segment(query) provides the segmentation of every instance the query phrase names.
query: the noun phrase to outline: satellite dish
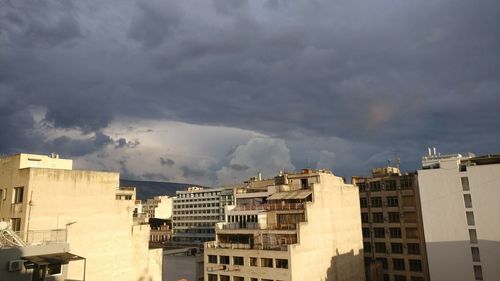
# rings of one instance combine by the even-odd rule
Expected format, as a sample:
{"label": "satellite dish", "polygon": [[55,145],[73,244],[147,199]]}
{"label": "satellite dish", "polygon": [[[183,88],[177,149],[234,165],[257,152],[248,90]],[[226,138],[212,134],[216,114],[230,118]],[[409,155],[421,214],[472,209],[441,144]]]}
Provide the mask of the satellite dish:
{"label": "satellite dish", "polygon": [[4,221],[0,221],[0,231],[3,230],[7,230],[9,226],[9,225],[8,223]]}

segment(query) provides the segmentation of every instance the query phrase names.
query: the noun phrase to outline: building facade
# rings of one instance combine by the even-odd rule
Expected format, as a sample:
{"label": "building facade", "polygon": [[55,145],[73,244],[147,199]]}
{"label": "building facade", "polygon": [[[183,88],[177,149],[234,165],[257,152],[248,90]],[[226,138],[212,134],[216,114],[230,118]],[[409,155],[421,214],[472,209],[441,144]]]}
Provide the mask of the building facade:
{"label": "building facade", "polygon": [[40,233],[64,231],[64,240],[68,245],[72,254],[85,258],[86,262],[85,268],[79,264],[69,263],[65,275],[68,279],[81,280],[83,274],[87,280],[103,281],[114,280],[136,281],[142,279],[161,280],[161,268],[162,254],[161,249],[148,250],[149,225],[135,225],[131,217],[134,207],[135,189],[119,189],[119,173],[72,170],[72,160],[60,159],[55,154],[51,157],[29,154],[19,154],[0,158],[0,220],[9,222],[13,231],[17,231],[18,235],[25,241],[35,238]]}
{"label": "building facade", "polygon": [[168,196],[156,196],[152,199],[148,199],[144,202],[141,203],[141,211],[147,218],[170,219],[172,218],[173,204],[173,198]]}
{"label": "building facade", "polygon": [[216,223],[224,220],[225,215],[224,206],[233,204],[233,192],[232,188],[225,188],[207,189],[200,187],[191,187],[184,191],[177,191],[176,196],[173,200],[173,216],[172,220],[173,228],[173,241],[183,243],[199,243],[215,239],[215,233],[214,228]]}
{"label": "building facade", "polygon": [[500,196],[500,155],[488,155],[479,157],[456,154],[450,155],[441,155],[429,152],[422,160],[422,169],[418,171],[418,177],[423,221],[429,265],[430,276],[432,280],[452,281],[479,280],[500,280],[500,220],[498,216],[500,212],[500,205],[497,200]]}
{"label": "building facade", "polygon": [[[401,174],[399,168],[391,167],[372,169],[372,175],[367,177],[353,177],[351,182],[359,187],[363,240],[366,271],[368,280],[376,281],[380,280],[389,281],[420,281],[429,280],[424,234],[422,224],[422,218],[416,173]],[[382,267],[376,271],[377,266]]]}
{"label": "building facade", "polygon": [[291,174],[282,173],[273,179],[252,181],[235,188],[236,205],[227,207],[225,222],[218,223],[216,229],[216,240],[205,243],[205,281],[259,281],[348,280],[364,280],[361,226],[358,191],[355,186],[344,183],[343,179],[335,176],[328,171],[320,171],[304,170],[303,172]]}

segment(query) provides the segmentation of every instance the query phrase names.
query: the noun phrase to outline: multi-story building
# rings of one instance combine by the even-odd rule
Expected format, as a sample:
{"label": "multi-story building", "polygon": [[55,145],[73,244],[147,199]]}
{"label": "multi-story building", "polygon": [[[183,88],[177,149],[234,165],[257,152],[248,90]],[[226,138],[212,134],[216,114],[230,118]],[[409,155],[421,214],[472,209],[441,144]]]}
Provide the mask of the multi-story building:
{"label": "multi-story building", "polygon": [[[357,176],[352,178],[352,183],[359,187],[363,240],[366,271],[368,280],[401,281],[418,281],[429,280],[421,212],[416,173],[401,174],[399,168],[390,167],[372,169],[372,176],[362,177]],[[374,265],[380,265],[382,269],[378,271],[381,275],[371,274]]]}
{"label": "multi-story building", "polygon": [[[125,190],[119,188],[119,173],[72,170],[72,160],[59,159],[57,155],[47,156],[27,154],[19,154],[0,158],[0,220],[9,222],[13,231],[25,242],[41,240],[43,244],[47,233],[50,238],[63,232],[63,241],[67,243],[72,256],[67,251],[55,253],[60,263],[73,256],[84,257],[87,264],[73,263],[56,269],[65,271],[62,275],[69,280],[91,280],[99,281],[118,280],[133,281],[142,280],[161,280],[162,249],[148,249],[149,225],[135,225],[131,217],[134,208],[135,190],[130,188]],[[54,255],[48,256],[43,252],[30,251],[28,258],[23,249],[19,248],[17,254],[20,259],[26,259],[33,263],[41,262],[43,272],[36,272],[37,276],[50,273],[48,268],[43,268]],[[21,267],[20,278],[33,272],[32,268]],[[5,280],[26,280],[11,276]]]}
{"label": "multi-story building", "polygon": [[254,180],[235,188],[235,205],[227,207],[226,220],[216,225],[216,240],[205,243],[205,281],[274,281],[285,280],[289,281],[318,280],[364,280],[361,227],[358,191],[357,187],[344,183],[343,179],[335,176],[329,171],[319,171],[305,170],[299,173],[282,173],[273,179],[264,181]]}
{"label": "multi-story building", "polygon": [[152,199],[148,199],[144,202],[142,202],[141,210],[144,215],[148,218],[171,219],[172,217],[173,203],[173,198],[168,196],[156,196]]}
{"label": "multi-story building", "polygon": [[423,222],[429,266],[429,270],[431,279],[441,281],[500,280],[500,221],[499,217],[500,209],[499,199],[500,195],[500,155],[489,155],[478,157],[472,155],[464,156],[459,154],[449,155],[439,155],[429,151],[429,155],[422,158],[422,169],[418,171],[418,178]]}
{"label": "multi-story building", "polygon": [[207,189],[200,187],[190,187],[184,191],[177,191],[176,196],[173,201],[173,241],[187,243],[199,243],[215,239],[215,233],[214,228],[216,223],[224,220],[224,207],[233,203],[233,192],[232,188],[223,188]]}

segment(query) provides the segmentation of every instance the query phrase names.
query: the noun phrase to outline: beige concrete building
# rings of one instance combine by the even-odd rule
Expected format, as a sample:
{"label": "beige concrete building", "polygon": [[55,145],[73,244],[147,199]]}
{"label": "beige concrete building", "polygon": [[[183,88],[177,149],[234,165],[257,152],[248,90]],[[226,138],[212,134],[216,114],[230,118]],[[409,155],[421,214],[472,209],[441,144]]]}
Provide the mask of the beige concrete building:
{"label": "beige concrete building", "polygon": [[423,222],[429,266],[431,280],[448,281],[485,280],[489,281],[500,280],[500,218],[500,205],[498,201],[500,197],[500,155],[488,155],[479,157],[456,154],[450,155],[441,155],[429,152],[422,160],[422,169],[418,171],[419,188],[421,201]]}
{"label": "beige concrete building", "polygon": [[399,168],[390,167],[372,169],[372,175],[367,177],[353,177],[351,182],[359,187],[363,240],[367,280],[376,281],[420,281],[429,280],[424,234],[422,224],[422,218],[416,173],[401,174]]}
{"label": "beige concrete building", "polygon": [[156,196],[152,199],[148,199],[142,203],[141,211],[146,215],[147,218],[172,219],[173,202],[173,198],[168,196]]}
{"label": "beige concrete building", "polygon": [[[136,193],[131,189],[119,190],[119,173],[72,170],[72,160],[60,159],[55,154],[51,157],[28,154],[19,154],[13,156],[0,158],[0,220],[8,221],[23,240],[27,240],[39,233],[63,230],[70,253],[86,258],[86,270],[79,264],[68,263],[66,275],[68,279],[81,280],[84,273],[86,280],[97,281],[122,280],[126,281],[149,280],[161,280],[161,264],[162,256],[161,249],[148,250],[149,225],[134,225],[132,218]],[[20,272],[30,273],[28,268]]]}
{"label": "beige concrete building", "polygon": [[362,241],[358,188],[352,185],[345,184],[342,178],[334,176],[330,171],[320,171],[304,170],[303,172],[290,174],[284,172],[270,180],[261,180],[257,179],[235,187],[235,205],[226,207],[225,222],[216,224],[216,241],[205,243],[205,281],[272,281],[291,280],[295,281],[338,280],[364,280]]}

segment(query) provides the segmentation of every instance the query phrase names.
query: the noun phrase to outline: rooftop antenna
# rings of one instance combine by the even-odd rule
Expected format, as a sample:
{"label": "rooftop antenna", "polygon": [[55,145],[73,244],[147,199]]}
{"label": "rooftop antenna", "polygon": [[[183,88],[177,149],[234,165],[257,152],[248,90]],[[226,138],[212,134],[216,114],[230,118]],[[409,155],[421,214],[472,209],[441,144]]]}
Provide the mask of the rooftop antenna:
{"label": "rooftop antenna", "polygon": [[400,165],[401,163],[399,155],[396,159],[397,163],[397,168],[400,172]]}

